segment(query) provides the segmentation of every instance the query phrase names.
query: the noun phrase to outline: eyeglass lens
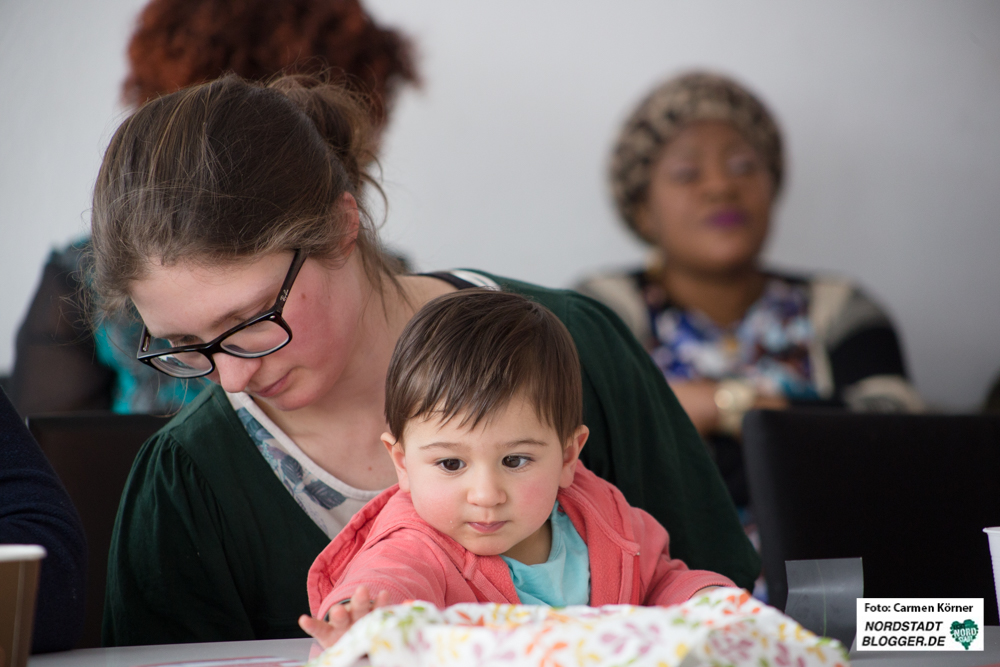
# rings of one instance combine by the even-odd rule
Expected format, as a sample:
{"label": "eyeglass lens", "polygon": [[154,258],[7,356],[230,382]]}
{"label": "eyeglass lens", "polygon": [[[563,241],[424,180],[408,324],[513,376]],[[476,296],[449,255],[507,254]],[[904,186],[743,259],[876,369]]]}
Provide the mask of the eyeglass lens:
{"label": "eyeglass lens", "polygon": [[[252,358],[266,355],[280,348],[287,343],[290,337],[287,331],[277,323],[271,320],[263,320],[247,327],[237,330],[220,342],[220,347],[228,353],[239,357]],[[175,354],[153,357],[150,361],[157,369],[176,377],[194,377],[209,372],[212,366],[211,361],[201,352],[183,352]],[[147,350],[154,353],[158,350],[165,350],[175,346],[170,340],[159,338],[151,338]]]}

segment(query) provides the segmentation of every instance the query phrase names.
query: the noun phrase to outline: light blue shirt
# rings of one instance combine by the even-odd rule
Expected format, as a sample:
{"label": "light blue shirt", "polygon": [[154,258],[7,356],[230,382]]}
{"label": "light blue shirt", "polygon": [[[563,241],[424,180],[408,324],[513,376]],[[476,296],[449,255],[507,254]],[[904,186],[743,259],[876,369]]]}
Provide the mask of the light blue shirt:
{"label": "light blue shirt", "polygon": [[557,501],[550,517],[552,536],[551,550],[546,562],[534,565],[527,565],[502,555],[510,570],[514,586],[522,604],[548,605],[555,607],[590,604],[590,573],[588,548],[566,514],[558,511],[559,506]]}

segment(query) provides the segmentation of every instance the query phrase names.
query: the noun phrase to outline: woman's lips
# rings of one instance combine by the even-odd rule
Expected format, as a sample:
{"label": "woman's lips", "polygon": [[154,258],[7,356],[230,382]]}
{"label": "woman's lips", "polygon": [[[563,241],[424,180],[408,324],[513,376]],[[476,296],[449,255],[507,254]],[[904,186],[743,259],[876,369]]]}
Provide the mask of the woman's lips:
{"label": "woman's lips", "polygon": [[262,398],[269,398],[280,392],[284,387],[289,376],[288,373],[274,383],[260,390],[249,392],[255,396]]}
{"label": "woman's lips", "polygon": [[713,226],[723,228],[730,228],[740,226],[746,222],[747,216],[741,209],[725,209],[709,215],[708,222]]}
{"label": "woman's lips", "polygon": [[494,533],[504,526],[508,522],[504,521],[499,521],[497,522],[492,522],[488,523],[480,522],[469,522],[468,525],[478,532],[485,534],[489,534]]}

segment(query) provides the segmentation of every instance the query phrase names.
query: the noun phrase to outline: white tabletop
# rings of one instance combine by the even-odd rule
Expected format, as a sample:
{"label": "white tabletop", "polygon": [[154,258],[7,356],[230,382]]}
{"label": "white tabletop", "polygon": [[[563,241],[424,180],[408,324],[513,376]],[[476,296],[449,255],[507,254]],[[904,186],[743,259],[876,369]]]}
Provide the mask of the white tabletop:
{"label": "white tabletop", "polygon": [[322,649],[310,639],[283,639],[273,640],[141,646],[97,649],[86,649],[33,656],[29,659],[28,667],[136,667],[184,662],[197,664],[201,662],[201,667],[233,667],[224,663],[215,662],[221,659],[273,657],[277,660],[270,664],[265,662],[261,666],[299,667],[313,655],[317,655]]}
{"label": "white tabletop", "polygon": [[994,666],[1000,664],[1000,626],[984,626],[984,651],[976,651],[851,651],[850,656],[851,664],[855,667],[977,667]]}
{"label": "white tabletop", "polygon": [[[234,667],[218,660],[241,658],[276,658],[272,661],[257,663],[260,667],[298,667],[322,650],[311,639],[284,639],[234,642],[162,645],[80,650],[34,656],[30,658],[28,667],[140,667],[178,663],[192,663],[187,667]],[[851,663],[857,667],[975,667],[1000,664],[1000,627],[988,626],[984,628],[986,650],[975,652],[890,652],[886,651],[866,652],[851,651]]]}

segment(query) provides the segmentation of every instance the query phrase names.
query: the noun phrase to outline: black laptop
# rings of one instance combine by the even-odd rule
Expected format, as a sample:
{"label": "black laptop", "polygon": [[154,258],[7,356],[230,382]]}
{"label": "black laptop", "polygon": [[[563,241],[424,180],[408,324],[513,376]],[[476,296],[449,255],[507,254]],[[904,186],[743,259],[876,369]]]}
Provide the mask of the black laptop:
{"label": "black laptop", "polygon": [[859,414],[839,410],[789,410],[749,412],[744,423],[744,450],[750,493],[760,532],[762,556],[771,604],[783,609],[787,594],[785,560],[862,557],[865,597],[984,597],[985,624],[999,624],[988,539],[981,529],[1000,525],[1000,416]]}

